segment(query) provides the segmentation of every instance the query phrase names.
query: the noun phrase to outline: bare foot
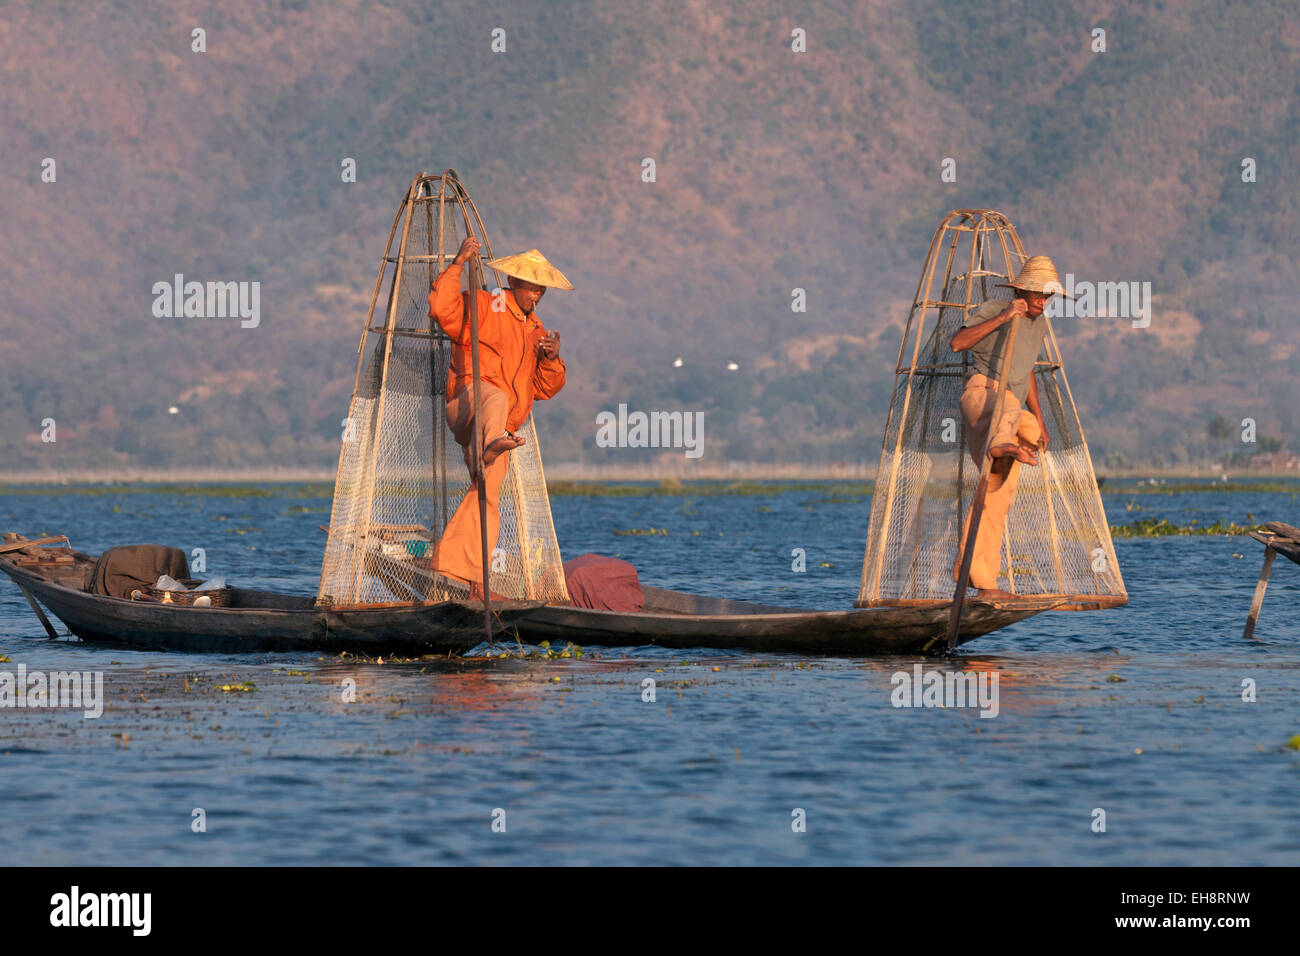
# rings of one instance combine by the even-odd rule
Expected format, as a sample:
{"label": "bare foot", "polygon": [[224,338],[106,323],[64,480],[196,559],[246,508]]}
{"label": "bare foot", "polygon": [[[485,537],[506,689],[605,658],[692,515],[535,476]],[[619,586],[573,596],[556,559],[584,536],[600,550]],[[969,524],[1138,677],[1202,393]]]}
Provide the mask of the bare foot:
{"label": "bare foot", "polygon": [[516,447],[522,446],[526,442],[523,437],[507,434],[494,440],[485,447],[483,455],[483,468],[488,467],[501,455]]}
{"label": "bare foot", "polygon": [[1014,459],[1022,463],[1035,466],[1039,463],[1037,457],[1032,450],[1018,444],[1003,444],[990,449],[990,456],[996,459],[1007,458]]}
{"label": "bare foot", "polygon": [[999,589],[977,589],[976,600],[983,601],[998,601],[1017,600],[1018,596]]}

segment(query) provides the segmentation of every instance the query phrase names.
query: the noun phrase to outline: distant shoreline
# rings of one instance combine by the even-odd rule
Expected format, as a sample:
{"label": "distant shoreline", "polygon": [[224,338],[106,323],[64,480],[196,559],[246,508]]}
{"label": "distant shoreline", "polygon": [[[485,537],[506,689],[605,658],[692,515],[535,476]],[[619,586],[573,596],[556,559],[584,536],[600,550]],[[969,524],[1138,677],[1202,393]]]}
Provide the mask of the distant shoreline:
{"label": "distant shoreline", "polygon": [[[689,470],[639,466],[595,466],[576,463],[560,463],[546,468],[547,483],[570,482],[618,483],[623,482],[770,481],[840,481],[873,482],[876,470],[875,464],[783,465],[733,463],[719,467],[702,467]],[[114,470],[18,471],[0,474],[0,485],[53,486],[69,485],[170,484],[333,484],[336,472],[322,469],[141,469]],[[1231,482],[1277,481],[1300,478],[1294,472],[1262,470],[1230,470],[1202,468],[1160,469],[1127,468],[1099,471],[1099,479],[1221,479],[1225,473]]]}

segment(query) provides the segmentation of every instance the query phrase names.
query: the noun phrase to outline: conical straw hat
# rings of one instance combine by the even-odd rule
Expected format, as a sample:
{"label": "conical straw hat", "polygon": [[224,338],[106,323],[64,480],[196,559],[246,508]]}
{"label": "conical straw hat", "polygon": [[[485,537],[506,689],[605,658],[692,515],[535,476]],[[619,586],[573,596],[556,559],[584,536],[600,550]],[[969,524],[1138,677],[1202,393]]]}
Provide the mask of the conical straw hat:
{"label": "conical straw hat", "polygon": [[572,291],[574,287],[564,275],[556,268],[535,248],[519,254],[497,258],[490,261],[486,265],[507,275],[522,279],[538,285]]}
{"label": "conical straw hat", "polygon": [[1028,291],[1051,294],[1058,293],[1069,298],[1075,298],[1065,292],[1059,280],[1057,269],[1049,257],[1041,255],[1028,257],[1016,278],[1008,283],[999,283],[999,286]]}

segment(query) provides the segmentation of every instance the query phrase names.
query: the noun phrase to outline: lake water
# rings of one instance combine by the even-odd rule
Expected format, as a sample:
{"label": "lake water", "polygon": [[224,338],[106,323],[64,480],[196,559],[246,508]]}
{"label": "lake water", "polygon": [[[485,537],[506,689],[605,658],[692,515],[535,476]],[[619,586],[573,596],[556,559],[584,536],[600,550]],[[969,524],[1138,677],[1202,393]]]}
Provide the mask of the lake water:
{"label": "lake water", "polygon": [[[969,708],[901,709],[891,706],[891,676],[919,658],[862,659],[586,648],[582,659],[361,663],[313,654],[228,656],[134,652],[49,640],[12,582],[0,581],[0,669],[102,670],[110,708],[97,720],[69,711],[0,709],[0,828],[8,864],[1101,864],[1293,865],[1300,861],[1300,753],[1285,746],[1300,726],[1300,567],[1277,560],[1254,643],[1240,639],[1264,548],[1249,538],[1189,536],[1115,542],[1132,604],[1109,612],[1043,614],[966,645],[953,661],[924,666],[998,671],[1001,709],[992,720]],[[739,496],[555,497],[553,508],[562,551],[617,554],[635,563],[644,583],[806,608],[843,608],[856,597],[870,499],[828,488]],[[244,585],[314,594],[329,502],[293,485],[263,497],[78,489],[0,492],[0,528],[29,534],[67,533],[80,550],[152,541],[206,551],[207,573]],[[1276,519],[1300,524],[1296,490],[1226,493],[1208,490],[1174,494],[1106,494],[1111,524],[1166,517],[1177,524]],[[668,535],[616,536],[614,530],[666,527]],[[789,570],[794,547],[807,550],[807,573]],[[342,702],[344,678],[356,680],[357,701]],[[656,701],[641,699],[646,676],[656,680]],[[1242,701],[1246,680],[1254,681],[1256,701]],[[252,692],[221,691],[242,681]]]}

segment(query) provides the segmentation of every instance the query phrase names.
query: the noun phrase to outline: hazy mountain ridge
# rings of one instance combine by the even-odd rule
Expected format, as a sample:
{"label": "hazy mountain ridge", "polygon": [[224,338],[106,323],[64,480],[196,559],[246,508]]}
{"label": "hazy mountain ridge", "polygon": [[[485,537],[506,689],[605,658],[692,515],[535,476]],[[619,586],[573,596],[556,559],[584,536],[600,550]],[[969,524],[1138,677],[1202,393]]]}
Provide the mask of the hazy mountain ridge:
{"label": "hazy mountain ridge", "polygon": [[[165,10],[27,3],[8,7],[1,32],[5,245],[0,258],[7,399],[0,413],[0,443],[8,468],[105,464],[220,466],[331,464],[353,374],[356,341],[396,201],[416,170],[456,167],[476,199],[499,253],[539,245],[577,284],[577,293],[548,295],[538,313],[563,333],[571,385],[537,414],[549,461],[626,454],[592,449],[595,410],[618,406],[705,410],[709,455],[766,461],[874,459],[887,407],[901,327],[933,227],[949,207],[993,205],[1015,220],[1027,244],[1082,279],[1152,280],[1157,299],[1151,330],[1105,319],[1057,323],[1070,380],[1091,442],[1102,457],[1163,460],[1216,453],[1204,424],[1215,415],[1256,417],[1261,432],[1297,444],[1296,312],[1297,20],[1284,4],[1081,4],[1074,10],[1008,3],[995,15],[933,3],[678,5],[659,11],[610,3],[506,4],[493,10],[351,3],[204,10],[190,20]],[[224,320],[152,318],[150,286],[179,272],[197,280],[261,280],[263,323],[255,330]],[[1093,24],[1108,28],[1108,53],[1087,51]],[[488,53],[492,26],[507,29],[508,54]],[[39,182],[40,158],[57,158],[59,182]],[[1259,183],[1240,182],[1241,157],[1258,159]],[[208,53],[190,53],[190,29],[207,28]],[[942,157],[957,159],[957,184],[938,182]],[[339,160],[357,159],[359,182],[340,183]],[[808,54],[789,51],[793,26],[808,30]],[[791,288],[807,290],[808,313],[790,312]],[[43,418],[58,420],[58,443],[39,441]],[[656,159],[658,183],[640,182],[643,157]],[[806,338],[826,343],[805,356]]]}

